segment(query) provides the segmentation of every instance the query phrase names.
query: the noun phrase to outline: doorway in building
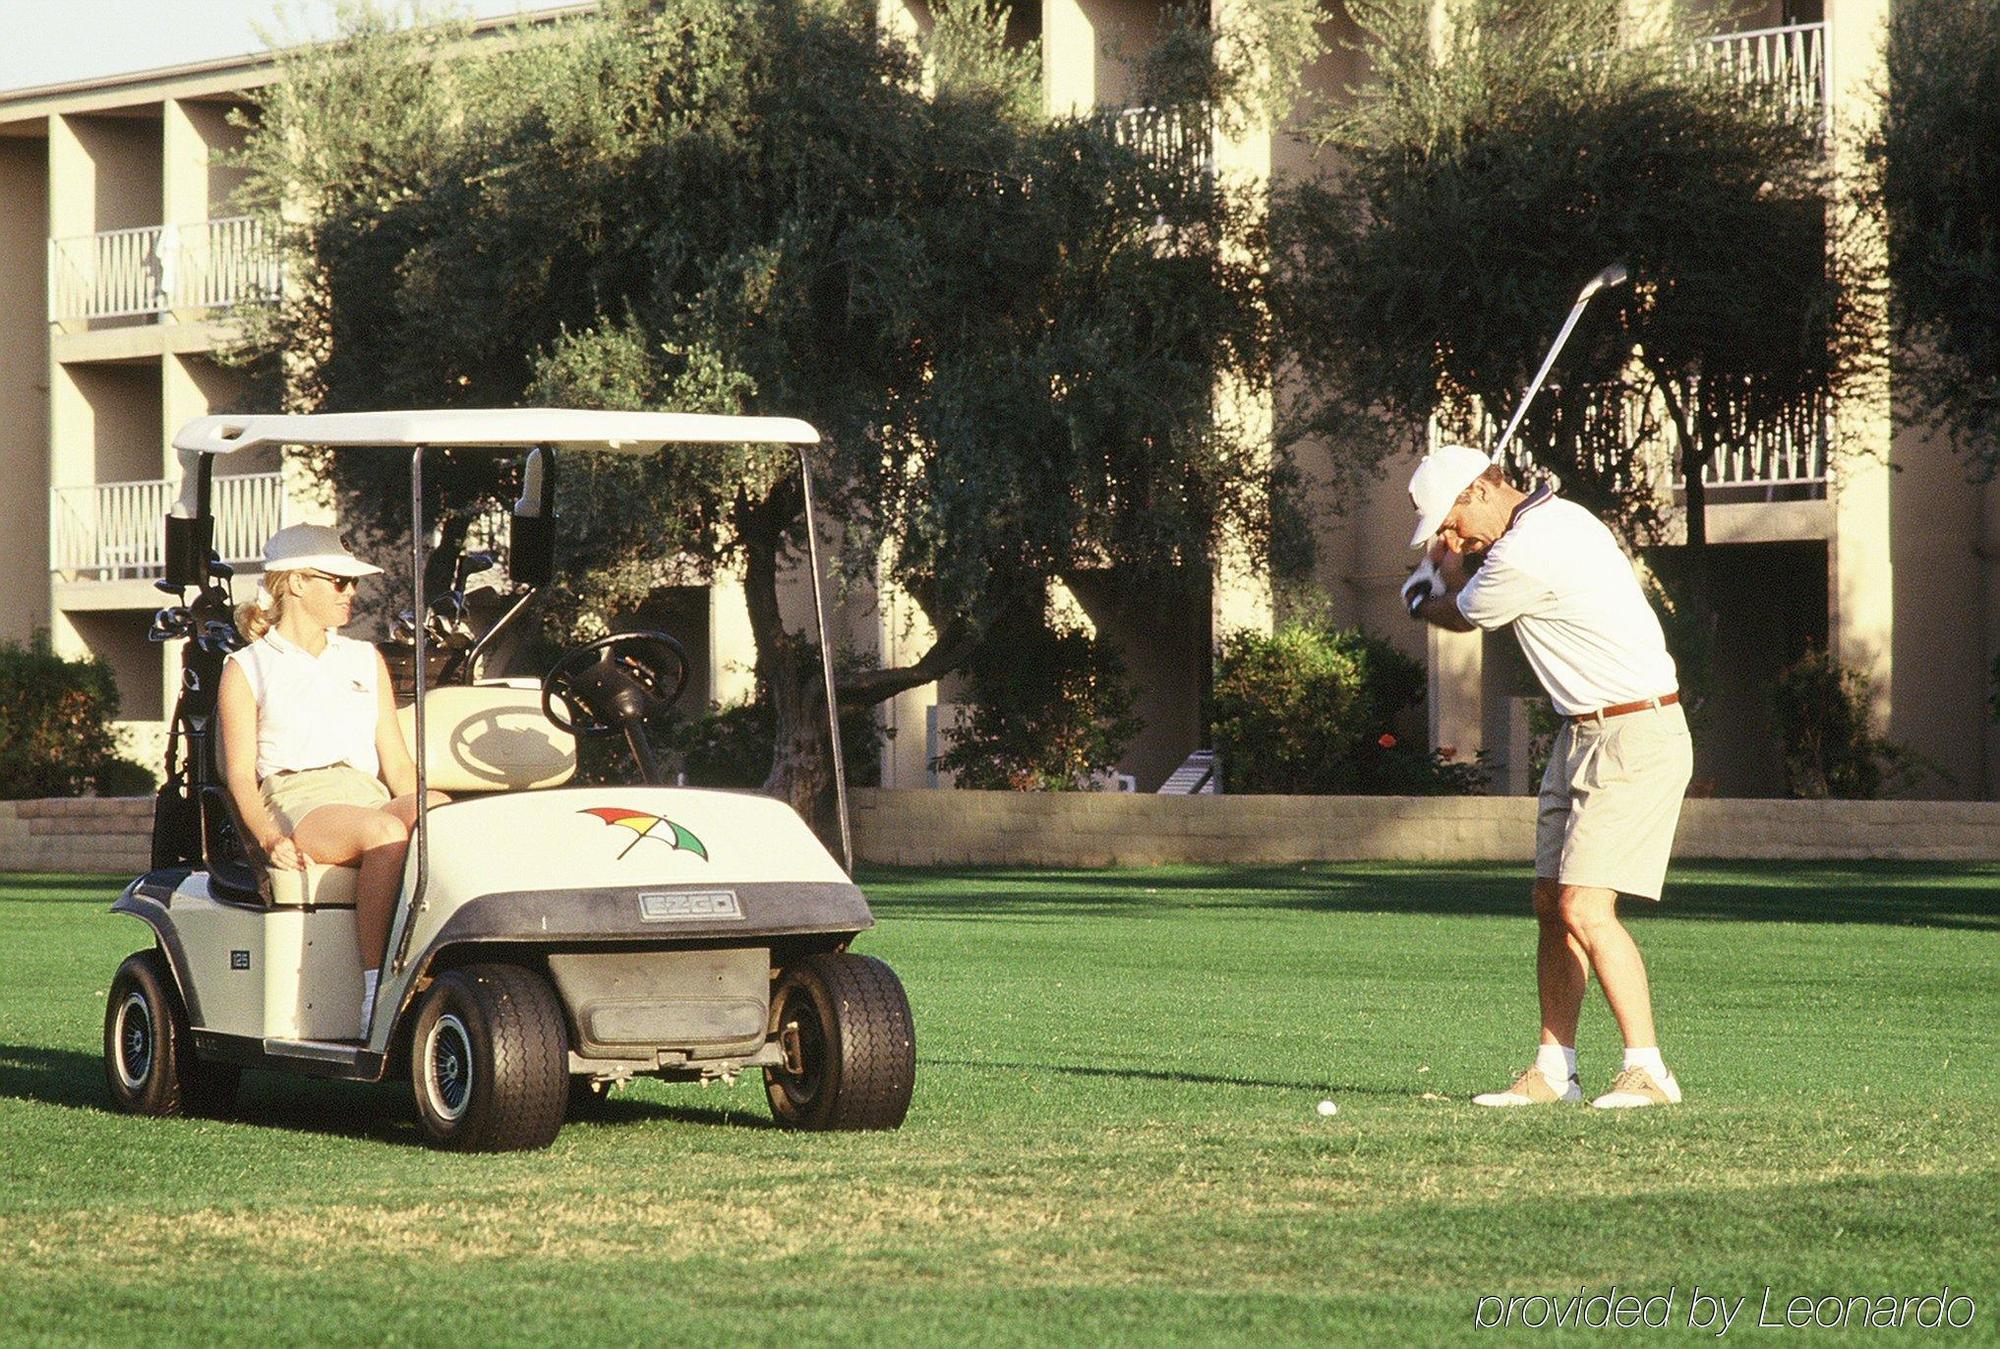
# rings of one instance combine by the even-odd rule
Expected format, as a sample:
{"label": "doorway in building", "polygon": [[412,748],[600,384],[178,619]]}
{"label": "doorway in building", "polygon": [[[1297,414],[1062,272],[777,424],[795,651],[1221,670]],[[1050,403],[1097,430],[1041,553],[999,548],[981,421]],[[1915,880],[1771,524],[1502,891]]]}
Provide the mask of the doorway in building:
{"label": "doorway in building", "polygon": [[[1764,543],[1710,544],[1704,549],[1709,596],[1715,623],[1706,676],[1699,670],[1700,654],[1688,637],[1669,631],[1669,641],[1682,672],[1683,690],[1700,698],[1690,706],[1696,753],[1694,793],[1734,797],[1780,797],[1786,795],[1782,749],[1772,731],[1770,691],[1778,674],[1814,647],[1824,647],[1829,640],[1828,555],[1824,539]],[[1664,548],[1647,551],[1647,561],[1669,578],[1689,564],[1685,548]]]}

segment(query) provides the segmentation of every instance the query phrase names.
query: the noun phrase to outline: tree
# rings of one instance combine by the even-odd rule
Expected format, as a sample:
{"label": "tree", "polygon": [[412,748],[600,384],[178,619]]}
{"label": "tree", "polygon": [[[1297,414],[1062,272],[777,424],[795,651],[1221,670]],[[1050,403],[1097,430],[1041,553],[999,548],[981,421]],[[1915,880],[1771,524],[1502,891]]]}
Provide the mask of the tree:
{"label": "tree", "polygon": [[[927,51],[882,39],[852,5],[806,0],[611,0],[601,14],[522,31],[509,47],[468,47],[461,34],[364,26],[339,45],[288,60],[248,141],[253,200],[287,222],[293,288],[253,335],[300,408],[548,403],[799,415],[822,430],[814,477],[850,577],[898,585],[926,610],[938,641],[909,667],[860,670],[838,681],[844,703],[865,706],[965,665],[1000,615],[1037,605],[1050,579],[1087,566],[1153,572],[1201,564],[1224,533],[1259,539],[1268,529],[1272,462],[1208,415],[1217,378],[1264,379],[1270,352],[1254,212],[1197,167],[1127,149],[1109,121],[1035,116],[1035,56],[1005,46],[1005,12],[976,0],[941,6]],[[774,703],[777,743],[768,787],[807,808],[831,789],[818,651],[780,619],[779,578],[804,547],[796,473],[766,453],[667,452],[647,463],[595,464],[560,479],[573,613],[632,604],[654,586],[742,569],[761,685]],[[330,467],[347,510],[385,526],[405,509],[402,465],[346,456]],[[426,475],[459,496],[503,500],[511,481],[471,455]]]}
{"label": "tree", "polygon": [[1283,279],[1275,293],[1308,399],[1292,411],[1297,430],[1330,434],[1364,467],[1435,416],[1468,439],[1510,415],[1582,282],[1611,260],[1628,263],[1634,283],[1596,298],[1514,443],[1561,480],[1565,493],[1618,524],[1631,544],[1659,541],[1669,521],[1652,455],[1663,425],[1674,432],[1688,544],[1705,543],[1702,470],[1723,446],[1786,427],[1812,432],[1833,390],[1865,376],[1869,361],[1860,278],[1829,250],[1829,163],[1817,124],[1691,61],[1693,35],[1670,25],[1644,36],[1625,30],[1618,0],[1444,0],[1356,0],[1371,77],[1349,105],[1323,113],[1313,133],[1331,163],[1326,175],[1291,192],[1273,228]]}
{"label": "tree", "polygon": [[1901,0],[1891,11],[1886,52],[1887,86],[1880,123],[1869,148],[1880,173],[1873,185],[1887,224],[1892,309],[1916,413],[1950,432],[1976,478],[1989,481],[2000,466],[2000,0]]}

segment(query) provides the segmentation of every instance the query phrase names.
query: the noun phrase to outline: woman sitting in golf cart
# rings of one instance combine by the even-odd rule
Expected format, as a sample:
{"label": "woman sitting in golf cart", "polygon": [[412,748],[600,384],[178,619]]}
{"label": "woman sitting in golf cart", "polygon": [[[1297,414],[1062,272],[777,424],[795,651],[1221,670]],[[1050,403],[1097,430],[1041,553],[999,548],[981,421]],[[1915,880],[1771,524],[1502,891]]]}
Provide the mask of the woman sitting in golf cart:
{"label": "woman sitting in golf cart", "polygon": [[[348,554],[334,528],[300,523],[280,530],[266,544],[259,600],[238,608],[237,625],[248,644],[228,657],[217,696],[226,783],[245,829],[274,868],[301,869],[309,862],[357,866],[356,923],[364,983],[361,1022],[366,1035],[416,809],[416,770],[399,727],[387,664],[373,646],[338,634],[351,617],[357,583],[381,570]],[[432,805],[447,799],[433,791]]]}

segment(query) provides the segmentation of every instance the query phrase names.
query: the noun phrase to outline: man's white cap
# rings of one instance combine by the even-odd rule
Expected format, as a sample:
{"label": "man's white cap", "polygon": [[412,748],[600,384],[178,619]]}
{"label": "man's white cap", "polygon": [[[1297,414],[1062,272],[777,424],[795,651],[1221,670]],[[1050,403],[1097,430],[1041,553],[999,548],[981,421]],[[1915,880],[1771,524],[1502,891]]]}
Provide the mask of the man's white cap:
{"label": "man's white cap", "polygon": [[380,574],[382,569],[353,557],[346,549],[337,531],[330,526],[300,523],[285,527],[271,536],[264,549],[264,570],[267,574],[300,569],[318,570],[334,576],[357,577]]}
{"label": "man's white cap", "polygon": [[1460,494],[1491,466],[1492,461],[1481,451],[1466,446],[1446,445],[1428,454],[1419,464],[1410,481],[1409,491],[1418,515],[1418,525],[1410,543],[1412,547],[1424,547],[1437,532]]}

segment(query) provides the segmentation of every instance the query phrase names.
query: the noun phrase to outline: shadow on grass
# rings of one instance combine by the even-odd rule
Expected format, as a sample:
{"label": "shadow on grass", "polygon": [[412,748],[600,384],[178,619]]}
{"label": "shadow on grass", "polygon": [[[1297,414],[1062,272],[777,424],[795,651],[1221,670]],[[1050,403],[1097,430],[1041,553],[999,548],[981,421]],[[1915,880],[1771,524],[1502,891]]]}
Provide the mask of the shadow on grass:
{"label": "shadow on grass", "polygon": [[[429,1144],[418,1123],[406,1078],[376,1083],[332,1082],[267,1071],[246,1070],[234,1107],[222,1117],[227,1122],[329,1136],[364,1139],[414,1146]],[[80,1052],[34,1046],[0,1044],[0,1096],[113,1114],[101,1057]],[[631,1123],[660,1120],[693,1125],[774,1128],[770,1119],[737,1109],[658,1103],[619,1095],[574,1118],[576,1122]]]}
{"label": "shadow on grass", "polygon": [[102,1059],[82,1053],[31,1046],[0,1044],[0,1096],[67,1107],[110,1110]]}
{"label": "shadow on grass", "polygon": [[[1530,912],[1530,868],[1497,864],[1433,864],[1316,863],[1091,871],[1040,871],[1016,868],[874,869],[862,879],[882,890],[870,903],[896,920],[1142,916],[1145,909],[1247,908],[1288,911],[1524,917]],[[2000,931],[2000,865],[1869,861],[1844,863],[1677,863],[1669,875],[1664,904],[1626,901],[1637,916],[1682,920],[1869,924]]]}
{"label": "shadow on grass", "polygon": [[[229,1122],[283,1128],[303,1132],[413,1144],[421,1141],[408,1092],[379,1084],[326,1082],[259,1072],[245,1072],[234,1106],[223,1118]],[[101,1057],[75,1051],[20,1045],[0,1045],[0,1096],[113,1114]]]}
{"label": "shadow on grass", "polygon": [[1413,1094],[1408,1089],[1321,1082],[1280,1081],[1195,1072],[1049,1064],[1002,1060],[971,1060],[924,1057],[920,1064],[979,1071],[1033,1072],[1098,1079],[1108,1078],[1172,1084],[1234,1087],[1314,1093],[1333,1092],[1348,1095],[1378,1096],[1405,1099]]}
{"label": "shadow on grass", "polygon": [[642,1100],[620,1094],[570,1118],[573,1123],[618,1125],[659,1121],[691,1125],[769,1130],[778,1127],[769,1117],[741,1108],[673,1104]]}

